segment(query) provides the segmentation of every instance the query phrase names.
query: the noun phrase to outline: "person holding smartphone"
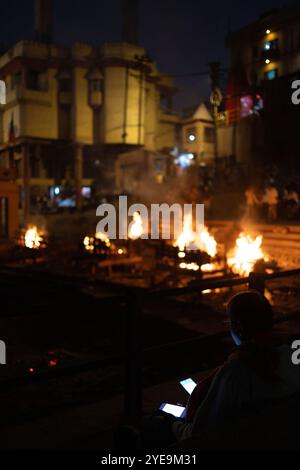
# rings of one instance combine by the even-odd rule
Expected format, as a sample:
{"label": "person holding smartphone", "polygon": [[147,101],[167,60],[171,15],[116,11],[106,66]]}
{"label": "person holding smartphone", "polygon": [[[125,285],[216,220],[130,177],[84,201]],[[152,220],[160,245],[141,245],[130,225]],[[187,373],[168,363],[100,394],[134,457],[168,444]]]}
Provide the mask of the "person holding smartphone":
{"label": "person holding smartphone", "polygon": [[269,401],[293,395],[300,391],[300,368],[293,366],[291,359],[291,350],[290,346],[283,336],[273,331],[273,313],[271,305],[263,295],[256,291],[247,291],[235,295],[229,302],[227,307],[230,323],[230,332],[236,348],[225,363],[216,369],[196,386],[187,404],[186,417],[184,421],[173,421],[172,430],[176,439],[181,440],[200,434],[204,430],[216,427],[227,421],[240,416],[254,405],[263,406]]}

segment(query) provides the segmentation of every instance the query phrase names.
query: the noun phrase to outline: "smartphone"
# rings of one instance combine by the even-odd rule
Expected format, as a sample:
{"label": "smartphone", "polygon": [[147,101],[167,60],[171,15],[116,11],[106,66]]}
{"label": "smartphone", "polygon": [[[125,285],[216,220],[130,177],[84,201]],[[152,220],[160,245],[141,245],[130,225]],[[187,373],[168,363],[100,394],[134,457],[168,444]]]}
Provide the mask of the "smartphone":
{"label": "smartphone", "polygon": [[173,415],[174,416],[178,418],[185,418],[186,408],[182,406],[165,403],[163,403],[159,408],[160,410]]}
{"label": "smartphone", "polygon": [[188,379],[181,381],[180,380],[180,385],[191,395],[193,391],[197,385],[191,378],[188,378]]}

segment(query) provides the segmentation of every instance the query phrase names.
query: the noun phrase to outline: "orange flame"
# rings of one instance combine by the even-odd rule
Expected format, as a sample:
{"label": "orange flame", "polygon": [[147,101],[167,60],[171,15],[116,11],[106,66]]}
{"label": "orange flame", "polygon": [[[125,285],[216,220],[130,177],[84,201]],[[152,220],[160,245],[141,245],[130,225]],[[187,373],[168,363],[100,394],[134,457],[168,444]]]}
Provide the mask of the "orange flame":
{"label": "orange flame", "polygon": [[263,260],[267,261],[267,257],[264,253],[262,249],[262,245],[263,237],[259,236],[253,238],[249,235],[241,233],[236,241],[236,245],[231,255],[228,260],[228,264],[234,273],[238,274],[242,276],[248,276],[254,268],[256,261]]}

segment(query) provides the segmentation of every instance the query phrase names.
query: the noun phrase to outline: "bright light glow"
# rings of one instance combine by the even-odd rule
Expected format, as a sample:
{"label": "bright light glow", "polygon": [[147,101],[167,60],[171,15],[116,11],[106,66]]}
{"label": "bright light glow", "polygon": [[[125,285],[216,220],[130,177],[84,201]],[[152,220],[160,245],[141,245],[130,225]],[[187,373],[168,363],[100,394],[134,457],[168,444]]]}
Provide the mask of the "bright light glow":
{"label": "bright light glow", "polygon": [[205,273],[209,273],[215,271],[213,270],[217,270],[217,265],[213,263],[208,263],[210,264],[205,264],[201,266],[201,271]]}
{"label": "bright light glow", "polygon": [[97,232],[99,233],[96,233],[95,237],[97,240],[101,240],[107,247],[110,247],[110,241],[109,237],[105,234],[101,232]]}
{"label": "bright light glow", "polygon": [[40,247],[42,241],[42,238],[36,226],[29,226],[25,233],[24,240],[26,248],[35,249],[41,248]]}
{"label": "bright light glow", "polygon": [[190,214],[185,216],[183,226],[183,231],[175,242],[174,246],[179,248],[181,253],[185,251],[185,249],[195,249],[200,250],[207,253],[208,255],[212,257],[216,256],[217,252],[217,243],[213,236],[210,235],[207,228],[205,226],[200,230],[196,230],[196,233],[193,229],[193,222],[192,215]]}
{"label": "bright light glow", "polygon": [[180,154],[175,160],[175,164],[176,164],[183,168],[186,168],[192,165],[193,163],[194,158],[194,154],[190,153],[182,153],[184,154]]}
{"label": "bright light glow", "polygon": [[60,193],[60,188],[59,187],[55,187],[54,192],[57,197]]}
{"label": "bright light glow", "polygon": [[265,62],[266,64],[270,64],[271,60],[270,62],[270,59],[266,59]]}
{"label": "bright light glow", "polygon": [[94,250],[95,239],[100,240],[109,248],[111,245],[109,237],[105,234],[101,232],[97,232],[99,233],[96,233],[95,237],[86,236],[83,241],[83,245],[84,245],[86,251],[93,252]]}
{"label": "bright light glow", "polygon": [[195,134],[190,134],[188,138],[190,142],[195,142],[196,141],[196,137]]}
{"label": "bright light glow", "polygon": [[143,224],[142,219],[139,213],[137,212],[136,211],[133,215],[133,222],[130,224],[129,231],[128,235],[130,239],[135,240],[140,239],[143,234]]}
{"label": "bright light glow", "polygon": [[192,262],[193,263],[182,263],[179,265],[180,269],[191,271],[198,272],[200,270],[200,266],[196,263]]}
{"label": "bright light glow", "polygon": [[268,30],[267,28],[266,33],[268,36],[271,32],[271,30],[269,29]]}
{"label": "bright light glow", "polygon": [[253,271],[255,264],[258,260],[263,260],[267,261],[267,256],[263,252],[261,247],[262,245],[263,237],[258,235],[255,239],[248,235],[241,233],[239,237],[236,242],[236,245],[231,255],[228,260],[228,264],[234,273],[238,274],[242,276],[247,276]]}

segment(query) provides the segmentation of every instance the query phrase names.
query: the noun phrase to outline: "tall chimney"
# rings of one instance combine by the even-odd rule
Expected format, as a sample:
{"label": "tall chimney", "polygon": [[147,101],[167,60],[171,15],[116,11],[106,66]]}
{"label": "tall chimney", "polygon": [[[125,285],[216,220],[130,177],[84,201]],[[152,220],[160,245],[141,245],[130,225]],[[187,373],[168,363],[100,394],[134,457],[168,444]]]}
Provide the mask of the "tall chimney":
{"label": "tall chimney", "polygon": [[122,38],[123,42],[134,44],[138,44],[138,37],[139,15],[139,0],[123,0],[123,25]]}
{"label": "tall chimney", "polygon": [[35,37],[37,41],[47,43],[52,43],[52,21],[53,9],[52,0],[35,0]]}

